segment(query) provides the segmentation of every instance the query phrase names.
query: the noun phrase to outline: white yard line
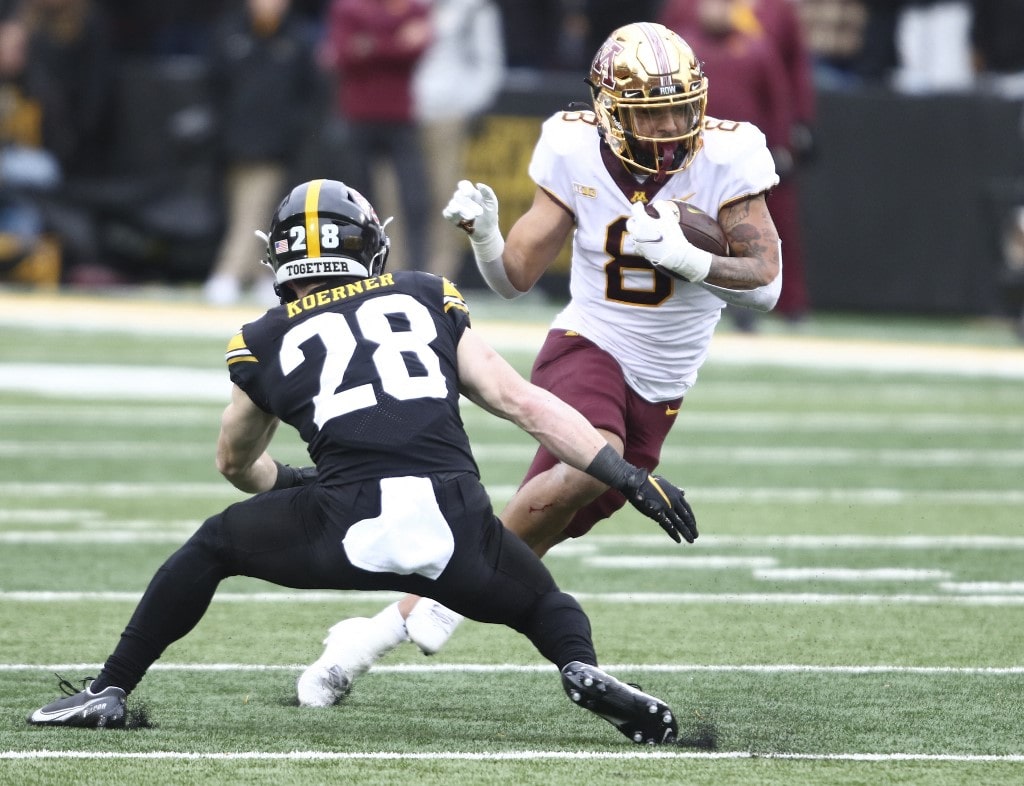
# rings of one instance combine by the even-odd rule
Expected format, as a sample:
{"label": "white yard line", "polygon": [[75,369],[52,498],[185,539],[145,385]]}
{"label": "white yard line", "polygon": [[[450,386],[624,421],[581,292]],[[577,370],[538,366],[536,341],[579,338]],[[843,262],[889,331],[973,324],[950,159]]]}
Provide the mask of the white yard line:
{"label": "white yard line", "polygon": [[1024,581],[1009,581],[1005,582],[991,581],[978,581],[974,582],[943,582],[938,585],[939,589],[951,592],[976,593],[993,593],[997,594],[1010,593],[1024,593]]}
{"label": "white yard line", "polygon": [[777,565],[778,560],[774,557],[756,556],[724,556],[683,553],[675,554],[612,556],[598,556],[574,555],[582,557],[583,564],[593,567],[602,568],[647,570],[652,569],[712,570],[769,568]]}
{"label": "white yard line", "polygon": [[[660,461],[708,464],[739,464],[804,466],[833,466],[880,465],[900,468],[925,467],[1003,467],[1024,466],[1024,449],[997,449],[965,448],[956,446],[926,449],[906,448],[836,448],[803,446],[791,447],[772,447],[735,445],[724,447],[711,447],[667,444],[662,451]],[[475,445],[472,450],[479,461],[515,460],[530,461],[537,447],[527,443],[489,443]],[[840,434],[844,429],[838,424],[835,430]],[[19,443],[35,447],[35,443]]]}
{"label": "white yard line", "polygon": [[[882,432],[976,434],[980,432],[1004,433],[1017,431],[1024,435],[1024,416],[992,415],[973,413],[919,412],[894,414],[873,412],[844,412],[838,420],[835,412],[815,411],[784,413],[765,411],[749,406],[740,411],[721,412],[703,412],[686,420],[686,432],[759,433],[777,431],[808,433],[830,432],[847,433]],[[61,405],[60,414],[63,422],[85,419],[91,422],[123,424],[128,413],[133,424],[160,425],[170,428],[186,425],[218,423],[223,402],[217,401],[206,405],[185,403],[162,405],[144,402],[136,406],[120,404],[112,405],[100,402]],[[26,424],[33,423],[51,424],[55,421],[53,403],[43,401],[39,403],[0,404],[0,423]],[[462,398],[463,418],[477,427],[493,426],[497,429],[514,429]]]}
{"label": "white yard line", "polygon": [[[688,497],[706,502],[722,502],[732,504],[762,504],[768,502],[817,505],[822,503],[895,505],[911,503],[920,504],[998,506],[1024,505],[1024,490],[1004,490],[978,491],[966,489],[946,489],[862,488],[846,489],[755,487],[687,486]],[[16,498],[92,497],[103,498],[139,498],[173,496],[188,496],[200,498],[242,497],[241,493],[224,482],[167,483],[145,482],[134,483],[100,482],[96,483],[0,481],[0,495]],[[511,484],[486,484],[493,499],[509,499],[517,487]]]}
{"label": "white yard line", "polygon": [[[884,465],[902,468],[923,467],[1024,467],[1024,449],[984,449],[951,447],[924,449],[823,448],[806,446],[782,448],[737,445],[728,447],[670,446],[663,448],[661,461],[696,462],[703,464],[752,464],[832,466]],[[92,458],[113,460],[125,457],[151,459],[161,462],[168,458],[194,458],[212,454],[210,440],[162,442],[157,452],[149,440],[117,440],[77,442],[27,439],[23,440],[0,440],[0,458],[32,456],[43,454],[52,459],[69,460]],[[473,452],[478,461],[515,460],[529,462],[536,450],[536,444],[518,443],[491,443],[474,446]]]}
{"label": "white yard line", "polygon": [[753,569],[752,574],[755,579],[763,581],[818,581],[862,583],[867,582],[906,582],[921,581],[932,582],[951,579],[952,575],[949,571],[928,569],[896,568],[883,568],[857,569],[834,567],[814,567],[780,568]]}
{"label": "white yard line", "polygon": [[[731,548],[822,550],[874,549],[910,551],[943,549],[972,550],[1024,550],[1024,536],[954,535],[873,536],[869,535],[721,535],[707,534],[700,537],[700,549]],[[99,512],[86,510],[76,515],[87,520],[83,524],[89,530],[16,530],[0,531],[0,542],[13,543],[27,542],[112,543],[149,542],[179,542],[182,532],[191,532],[197,527],[198,521],[157,519],[101,520]],[[635,547],[663,547],[666,542],[662,534],[608,535],[597,532],[586,535],[586,540],[571,540],[561,544],[549,553],[548,557],[562,556],[576,558],[598,554],[600,549],[624,546]],[[25,523],[44,520],[45,510],[30,508],[23,511],[8,509],[0,522],[20,521],[19,513],[25,513]],[[56,511],[56,517],[47,523],[71,522],[76,511]],[[676,560],[703,559],[688,552],[683,557],[663,557],[674,565]],[[174,528],[176,532],[167,532],[167,528]]]}
{"label": "white yard line", "polygon": [[[890,664],[860,665],[754,664],[661,664],[612,663],[601,667],[612,672],[671,673],[741,673],[764,674],[841,674],[856,675],[885,674],[914,674],[938,676],[1024,676],[1024,666],[990,667],[930,666],[913,666]],[[499,663],[413,663],[407,664],[375,664],[369,675],[416,673],[506,674],[549,673],[554,667],[547,663],[525,664]],[[151,666],[147,671],[188,672],[239,672],[250,673],[303,671],[309,664],[196,663],[180,663],[159,661]],[[0,672],[76,672],[94,670],[98,664],[92,663],[20,664],[16,663],[0,663]]]}
{"label": "white yard line", "polygon": [[676,751],[660,748],[610,752],[604,751],[535,751],[453,752],[356,752],[310,751],[273,752],[269,751],[225,752],[162,751],[140,752],[110,752],[67,750],[0,751],[0,759],[16,760],[63,759],[86,760],[196,760],[336,762],[355,761],[570,761],[679,759],[700,760],[782,760],[874,762],[1024,763],[1023,754],[930,754],[908,753],[841,753],[831,754],[730,751],[726,752]]}
{"label": "white yard line", "polygon": [[[1024,594],[963,593],[946,595],[919,593],[888,594],[846,593],[787,593],[783,592],[753,593],[619,592],[606,593],[573,591],[570,587],[566,592],[585,603],[665,605],[793,605],[802,607],[848,605],[864,605],[889,606],[914,605],[1011,607],[1024,606]],[[228,603],[306,603],[357,602],[380,603],[401,597],[399,593],[362,591],[308,591],[251,592],[217,592],[213,602]],[[104,591],[12,591],[0,591],[0,602],[42,603],[109,602],[137,603],[142,592]]]}
{"label": "white yard line", "polygon": [[[964,549],[975,550],[987,550],[1024,549],[1024,536],[962,535],[871,535],[849,534],[811,535],[728,535],[708,534],[700,536],[699,545],[704,548],[746,547],[760,550],[767,548],[825,550],[873,549],[894,550]],[[606,534],[597,531],[587,534],[586,539],[566,541],[550,552],[549,557],[560,553],[577,557],[579,553],[592,554],[600,548],[620,546],[664,546],[664,536],[659,534]]]}
{"label": "white yard line", "polygon": [[168,366],[130,366],[78,364],[12,363],[0,363],[0,392],[16,392],[84,399],[115,398],[129,400],[186,400],[192,403],[204,401],[226,403],[230,398],[231,383],[227,371]]}

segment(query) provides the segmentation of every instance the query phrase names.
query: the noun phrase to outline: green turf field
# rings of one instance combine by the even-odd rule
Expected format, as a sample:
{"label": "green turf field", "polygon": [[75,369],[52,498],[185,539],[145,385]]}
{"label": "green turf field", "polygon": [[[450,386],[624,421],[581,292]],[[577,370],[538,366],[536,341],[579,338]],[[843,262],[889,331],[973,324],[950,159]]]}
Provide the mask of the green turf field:
{"label": "green turf field", "polygon": [[[75,326],[57,298],[51,326],[0,321],[0,784],[172,783],[235,784],[870,784],[1018,784],[1024,781],[1024,384],[1019,347],[997,326],[958,321],[818,318],[795,340],[774,324],[752,339],[724,333],[667,444],[661,471],[687,489],[703,534],[694,546],[678,546],[639,514],[626,510],[584,539],[558,546],[546,560],[562,587],[578,596],[590,614],[602,665],[668,700],[679,716],[686,746],[641,749],[564,697],[555,671],[512,631],[465,623],[441,655],[428,659],[406,644],[363,679],[343,705],[321,711],[296,707],[293,683],[304,665],[317,657],[326,628],[341,617],[372,614],[395,595],[288,591],[248,579],[228,580],[197,630],[170,649],[129,699],[129,709],[148,726],[126,730],[49,730],[27,726],[25,715],[58,695],[54,671],[74,680],[97,673],[153,572],[205,517],[240,497],[213,469],[213,447],[227,390],[221,356],[230,331],[197,326],[189,309],[169,325],[117,317],[122,301],[67,301],[68,309],[111,309],[122,330],[103,323]],[[484,478],[500,510],[531,457],[531,442],[511,426],[467,404],[463,412]],[[527,303],[532,333],[502,332],[511,359],[525,371],[549,307]],[[474,312],[480,330],[521,317],[511,305],[485,303]],[[301,463],[304,452],[292,434],[281,432],[274,454]],[[958,373],[975,350],[986,362],[968,374]],[[874,360],[905,357],[908,372]]]}

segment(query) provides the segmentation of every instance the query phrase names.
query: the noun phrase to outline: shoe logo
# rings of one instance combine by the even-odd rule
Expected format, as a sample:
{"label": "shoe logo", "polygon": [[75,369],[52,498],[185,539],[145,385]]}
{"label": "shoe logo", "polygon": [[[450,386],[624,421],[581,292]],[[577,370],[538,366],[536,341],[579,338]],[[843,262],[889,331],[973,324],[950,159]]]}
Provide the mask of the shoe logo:
{"label": "shoe logo", "polygon": [[668,416],[673,416],[677,415],[680,411],[678,408],[674,409],[669,406],[666,406],[665,414]]}

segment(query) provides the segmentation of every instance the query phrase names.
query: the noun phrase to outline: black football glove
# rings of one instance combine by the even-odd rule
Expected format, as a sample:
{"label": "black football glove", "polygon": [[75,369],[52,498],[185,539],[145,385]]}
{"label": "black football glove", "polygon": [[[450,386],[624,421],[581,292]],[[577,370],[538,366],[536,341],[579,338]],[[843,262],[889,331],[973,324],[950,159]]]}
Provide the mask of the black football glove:
{"label": "black football glove", "polygon": [[684,492],[660,476],[649,474],[645,469],[638,468],[627,478],[622,491],[628,501],[640,512],[656,521],[676,543],[680,543],[682,538],[692,544],[698,536],[695,517],[690,505],[685,499]]}
{"label": "black football glove", "polygon": [[278,490],[308,485],[316,481],[317,477],[317,470],[315,466],[311,466],[298,468],[283,464],[274,460],[278,470],[277,478],[271,490]]}

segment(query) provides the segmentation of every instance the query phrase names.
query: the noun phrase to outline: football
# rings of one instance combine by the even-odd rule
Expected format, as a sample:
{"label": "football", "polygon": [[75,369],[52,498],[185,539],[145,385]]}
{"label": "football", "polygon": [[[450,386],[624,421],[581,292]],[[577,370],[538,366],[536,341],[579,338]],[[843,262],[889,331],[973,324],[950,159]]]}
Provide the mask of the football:
{"label": "football", "polygon": [[[679,223],[687,239],[696,247],[719,256],[729,256],[728,241],[722,228],[717,221],[700,209],[686,202],[679,200],[671,200],[678,209],[680,218]],[[649,203],[645,208],[649,215],[656,216],[656,211]]]}

